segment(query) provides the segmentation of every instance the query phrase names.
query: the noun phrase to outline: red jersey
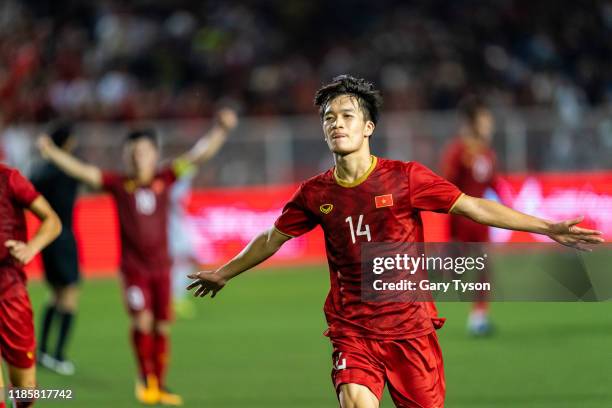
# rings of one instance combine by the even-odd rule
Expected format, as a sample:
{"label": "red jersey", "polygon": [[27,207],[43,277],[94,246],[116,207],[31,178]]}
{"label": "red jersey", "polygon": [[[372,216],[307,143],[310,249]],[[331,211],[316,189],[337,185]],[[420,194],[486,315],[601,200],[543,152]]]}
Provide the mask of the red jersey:
{"label": "red jersey", "polygon": [[331,284],[324,308],[329,329],[327,333],[330,337],[352,336],[379,339],[405,339],[425,335],[434,330],[435,307],[432,303],[420,302],[389,302],[385,303],[361,302],[361,242],[423,242],[423,228],[420,211],[448,212],[461,193],[456,187],[419,163],[374,158],[371,168],[358,180],[350,185],[337,180],[332,169],[302,183],[292,199],[287,203],[275,224],[278,231],[289,236],[299,236],[320,225],[324,232]]}
{"label": "red jersey", "polygon": [[[497,160],[494,152],[491,148],[484,146],[470,146],[462,137],[457,137],[448,147],[445,151],[441,168],[443,169],[443,177],[453,183],[465,193],[471,196],[482,198],[488,188],[496,189],[497,176],[496,167]],[[477,223],[465,217],[453,216],[450,221],[451,239],[467,242],[488,242],[488,226]]]}
{"label": "red jersey", "polygon": [[103,188],[113,196],[116,204],[119,219],[121,243],[121,259],[120,266],[123,273],[133,275],[160,273],[168,273],[170,265],[170,259],[168,250],[167,233],[170,187],[175,181],[177,177],[174,169],[169,167],[157,173],[149,185],[138,185],[136,181],[126,175],[107,172],[103,173]]}
{"label": "red jersey", "polygon": [[24,209],[29,207],[39,194],[28,180],[20,174],[18,170],[0,164],[0,299],[8,298],[13,293],[17,293],[14,285],[24,285],[26,281],[26,276],[21,265],[11,257],[9,251],[4,245],[7,240],[15,240],[27,242],[27,230]]}

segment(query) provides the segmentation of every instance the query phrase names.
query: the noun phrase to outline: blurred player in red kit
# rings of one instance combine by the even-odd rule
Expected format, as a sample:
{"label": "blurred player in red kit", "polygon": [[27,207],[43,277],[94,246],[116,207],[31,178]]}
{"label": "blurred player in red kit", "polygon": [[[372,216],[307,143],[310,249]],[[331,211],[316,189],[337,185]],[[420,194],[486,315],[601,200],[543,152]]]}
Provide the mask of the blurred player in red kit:
{"label": "blurred player in red kit", "polygon": [[[52,242],[61,233],[61,222],[45,198],[38,193],[30,182],[15,169],[0,164],[0,363],[3,359],[7,364],[10,383],[16,388],[36,388],[35,355],[35,344],[32,309],[26,288],[26,277],[23,267],[33,259],[41,250]],[[36,234],[28,241],[24,209],[31,211],[41,222]],[[0,366],[0,408],[5,408],[4,398],[2,372]],[[32,402],[18,402],[17,407],[32,406]]]}
{"label": "blurred player in red kit", "polygon": [[[480,198],[484,197],[488,189],[497,190],[497,161],[495,151],[490,147],[495,125],[493,116],[485,102],[474,94],[463,99],[458,106],[458,110],[461,120],[459,133],[444,151],[441,165],[443,177],[454,184],[463,192],[471,196]],[[452,216],[450,220],[450,233],[452,241],[471,243],[484,243],[489,241],[489,226],[477,223],[466,217]],[[485,292],[479,294],[468,319],[468,331],[474,336],[483,336],[491,333],[492,327],[488,315],[488,304]],[[481,281],[488,281],[488,274],[485,268],[481,277]]]}
{"label": "blurred player in red kit", "polygon": [[168,167],[158,170],[159,148],[157,137],[152,130],[140,130],[129,133],[124,146],[124,155],[128,171],[124,174],[113,173],[82,162],[53,144],[49,138],[41,137],[38,142],[41,153],[67,174],[95,188],[102,188],[111,194],[117,206],[121,239],[121,273],[126,303],[132,319],[132,342],[140,374],[135,391],[136,399],[145,404],[183,405],[180,396],[169,392],[164,381],[169,351],[169,323],[171,319],[171,292],[170,259],[167,240],[170,186],[181,176],[192,171],[193,167],[212,158],[223,144],[229,131],[237,125],[237,116],[232,109],[222,109],[217,115],[215,125],[196,144],[191,150],[178,158]]}
{"label": "blurred player in red kit", "polygon": [[325,332],[333,344],[332,379],[341,407],[378,408],[385,384],[389,386],[390,393],[397,407],[442,407],[444,403],[445,385],[442,357],[435,329],[440,328],[445,320],[438,317],[433,302],[365,302],[361,300],[361,242],[423,242],[423,232],[420,211],[450,212],[468,217],[478,222],[504,228],[531,231],[547,235],[565,245],[578,246],[586,242],[601,242],[600,233],[576,227],[579,219],[557,223],[550,222],[520,213],[497,203],[469,196],[419,163],[383,159],[370,155],[369,140],[374,133],[382,100],[379,92],[367,81],[344,75],[335,78],[316,93],[315,103],[320,109],[324,138],[336,161],[333,168],[302,183],[273,226],[254,238],[241,253],[215,271],[200,271],[189,276],[195,280],[187,289],[195,289],[194,296],[216,295],[231,279],[269,258],[287,241],[320,226],[324,230],[331,285],[324,309],[329,329]]}

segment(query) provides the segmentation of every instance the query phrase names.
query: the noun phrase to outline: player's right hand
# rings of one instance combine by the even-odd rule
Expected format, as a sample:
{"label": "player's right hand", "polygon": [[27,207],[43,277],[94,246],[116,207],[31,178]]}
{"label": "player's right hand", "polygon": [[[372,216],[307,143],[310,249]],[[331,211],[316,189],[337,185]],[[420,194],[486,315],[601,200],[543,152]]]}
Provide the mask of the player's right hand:
{"label": "player's right hand", "polygon": [[21,265],[25,265],[29,263],[34,257],[36,253],[30,246],[25,243],[21,241],[13,240],[7,240],[4,245],[9,249],[10,255],[18,261]]}
{"label": "player's right hand", "polygon": [[210,292],[213,299],[219,291],[224,287],[228,280],[222,277],[215,271],[200,271],[187,275],[189,279],[197,279],[186,287],[188,291],[192,289],[197,288],[194,292],[194,297],[204,297]]}

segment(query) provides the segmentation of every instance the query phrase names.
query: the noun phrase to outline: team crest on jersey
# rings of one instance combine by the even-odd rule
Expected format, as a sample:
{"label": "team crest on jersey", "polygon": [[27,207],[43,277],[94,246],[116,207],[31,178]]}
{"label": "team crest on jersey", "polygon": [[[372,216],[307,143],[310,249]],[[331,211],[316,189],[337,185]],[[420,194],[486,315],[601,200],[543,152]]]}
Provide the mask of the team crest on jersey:
{"label": "team crest on jersey", "polygon": [[133,180],[126,180],[124,183],[124,188],[126,191],[127,192],[131,194],[132,193],[136,190],[136,182]]}
{"label": "team crest on jersey", "polygon": [[329,214],[333,209],[333,204],[324,204],[320,206],[320,211],[324,214]]}
{"label": "team crest on jersey", "polygon": [[164,190],[165,188],[165,184],[162,179],[161,181],[160,179],[154,181],[151,187],[153,191],[157,194],[161,194]]}

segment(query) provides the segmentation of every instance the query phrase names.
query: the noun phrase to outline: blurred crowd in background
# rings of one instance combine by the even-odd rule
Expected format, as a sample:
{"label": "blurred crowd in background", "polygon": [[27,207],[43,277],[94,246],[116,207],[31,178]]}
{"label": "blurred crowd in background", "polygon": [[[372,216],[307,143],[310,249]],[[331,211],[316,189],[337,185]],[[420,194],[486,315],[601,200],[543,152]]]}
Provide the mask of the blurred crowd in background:
{"label": "blurred crowd in background", "polygon": [[296,0],[286,1],[177,0],[170,2],[145,1],[1,0],[0,5],[0,113],[5,124],[43,122],[59,116],[80,120],[182,119],[211,116],[219,100],[239,106],[245,116],[313,113],[312,100],[315,90],[334,75],[346,72],[371,78],[384,90],[387,110],[433,110],[453,108],[462,95],[475,91],[485,94],[492,104],[502,106],[568,106],[572,108],[612,106],[612,1],[500,1],[434,0],[400,1],[340,0],[332,2]]}

